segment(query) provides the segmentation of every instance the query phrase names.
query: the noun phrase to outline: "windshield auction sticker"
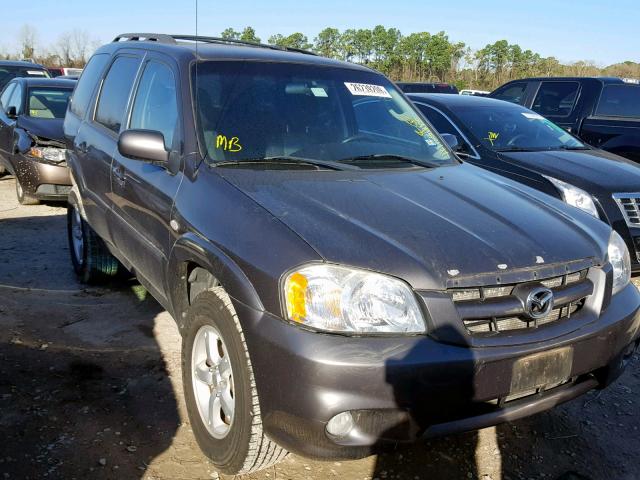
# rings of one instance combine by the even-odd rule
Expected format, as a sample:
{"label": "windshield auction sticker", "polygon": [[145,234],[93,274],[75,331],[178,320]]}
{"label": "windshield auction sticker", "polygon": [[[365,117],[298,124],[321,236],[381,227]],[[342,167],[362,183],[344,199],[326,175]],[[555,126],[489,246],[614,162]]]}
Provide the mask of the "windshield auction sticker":
{"label": "windshield auction sticker", "polygon": [[388,91],[383,86],[368,84],[344,82],[345,85],[352,95],[363,96],[370,96],[388,98],[392,98]]}

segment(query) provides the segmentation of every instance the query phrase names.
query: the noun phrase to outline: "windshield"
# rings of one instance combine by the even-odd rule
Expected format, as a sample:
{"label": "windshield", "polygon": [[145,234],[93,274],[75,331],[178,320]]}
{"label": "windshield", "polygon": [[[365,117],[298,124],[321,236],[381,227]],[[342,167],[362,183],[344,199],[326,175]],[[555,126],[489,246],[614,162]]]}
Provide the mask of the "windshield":
{"label": "windshield", "polygon": [[405,158],[436,166],[456,162],[433,131],[386,78],[373,72],[287,63],[241,62],[210,62],[200,63],[195,70],[199,132],[210,160],[216,162],[235,162],[260,159],[266,160],[287,157],[346,163],[367,158],[373,163],[381,157],[392,157],[400,162]]}
{"label": "windshield", "polygon": [[481,144],[494,151],[525,150],[581,149],[587,147],[563,129],[540,115],[524,108],[512,104],[498,105],[493,103],[489,105],[456,107],[452,109],[459,118],[465,127],[469,129],[476,138],[476,143]]}
{"label": "windshield", "polygon": [[67,89],[43,88],[29,88],[28,99],[28,115],[35,118],[54,119],[60,119],[65,117],[68,101],[73,90]]}

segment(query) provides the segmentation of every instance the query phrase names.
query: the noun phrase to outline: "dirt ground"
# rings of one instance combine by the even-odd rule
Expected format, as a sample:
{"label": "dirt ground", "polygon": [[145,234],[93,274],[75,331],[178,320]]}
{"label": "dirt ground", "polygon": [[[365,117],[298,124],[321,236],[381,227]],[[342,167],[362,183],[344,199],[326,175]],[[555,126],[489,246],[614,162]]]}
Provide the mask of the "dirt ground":
{"label": "dirt ground", "polygon": [[[63,205],[19,206],[15,199],[13,178],[0,177],[0,471],[1,479],[207,479],[219,477],[194,443],[183,402],[180,369],[180,337],[171,317],[135,282],[103,288],[86,288],[76,282],[71,271],[66,236],[66,211]],[[276,467],[246,478],[257,479],[479,479],[483,480],[516,479],[640,479],[640,359],[636,357],[623,377],[606,391],[595,392],[541,415],[475,433],[453,436],[356,462],[317,462],[291,455]]]}

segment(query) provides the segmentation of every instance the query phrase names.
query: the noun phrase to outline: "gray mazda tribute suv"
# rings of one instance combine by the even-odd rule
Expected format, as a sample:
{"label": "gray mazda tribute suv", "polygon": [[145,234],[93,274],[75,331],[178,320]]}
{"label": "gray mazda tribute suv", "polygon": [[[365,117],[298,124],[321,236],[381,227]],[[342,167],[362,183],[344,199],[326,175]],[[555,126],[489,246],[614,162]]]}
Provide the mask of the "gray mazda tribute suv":
{"label": "gray mazda tribute suv", "polygon": [[128,34],[99,49],[85,69],[69,105],[64,127],[73,185],[69,198],[68,221],[72,263],[81,280],[91,283],[130,271],[175,318],[182,336],[184,394],[193,432],[201,448],[224,473],[247,473],[276,463],[289,451],[320,458],[355,458],[369,455],[382,446],[484,427],[539,412],[608,384],[619,376],[638,344],[640,295],[630,281],[629,251],[620,237],[601,221],[558,200],[460,161],[393,83],[368,68],[291,50],[204,37]]}

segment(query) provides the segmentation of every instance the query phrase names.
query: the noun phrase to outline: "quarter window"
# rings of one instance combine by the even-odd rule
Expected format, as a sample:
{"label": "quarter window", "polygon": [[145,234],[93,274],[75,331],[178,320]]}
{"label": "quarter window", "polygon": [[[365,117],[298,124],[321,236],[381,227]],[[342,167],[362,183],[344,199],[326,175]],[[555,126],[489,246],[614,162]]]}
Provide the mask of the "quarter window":
{"label": "quarter window", "polygon": [[511,84],[505,87],[493,96],[494,98],[518,104],[522,104],[524,100],[524,95],[527,85],[527,84],[523,82],[521,83],[517,83]]}
{"label": "quarter window", "polygon": [[566,117],[571,113],[577,97],[579,86],[579,82],[542,82],[533,104],[532,109],[544,116]]}
{"label": "quarter window", "polygon": [[79,117],[84,118],[86,112],[89,106],[95,88],[110,57],[108,54],[97,54],[92,57],[83,71],[74,91],[71,102],[70,110]]}
{"label": "quarter window", "polygon": [[640,86],[628,85],[608,85],[603,88],[601,97],[596,111],[596,115],[604,116],[627,117],[640,117]]}
{"label": "quarter window", "polygon": [[103,125],[114,132],[119,132],[121,127],[130,94],[140,62],[137,57],[121,56],[115,60],[105,78],[99,100],[95,117],[95,121]]}
{"label": "quarter window", "polygon": [[159,62],[150,61],[147,65],[141,79],[134,103],[129,127],[133,129],[142,129],[158,131],[163,134],[166,148],[170,150],[172,146],[178,117],[177,110],[175,81],[171,68]]}

